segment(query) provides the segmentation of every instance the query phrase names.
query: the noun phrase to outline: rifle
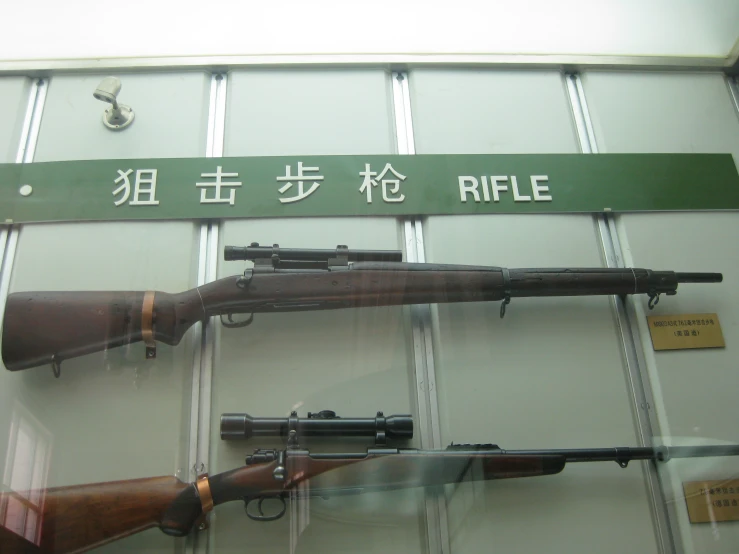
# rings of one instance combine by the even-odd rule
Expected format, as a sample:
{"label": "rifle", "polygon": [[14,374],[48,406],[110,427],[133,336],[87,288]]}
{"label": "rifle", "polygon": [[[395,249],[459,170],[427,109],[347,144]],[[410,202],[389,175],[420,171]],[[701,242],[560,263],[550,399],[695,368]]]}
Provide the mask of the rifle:
{"label": "rifle", "polygon": [[[481,481],[549,475],[561,472],[568,462],[615,461],[624,469],[631,460],[655,460],[664,462],[672,458],[739,455],[739,445],[683,447],[656,447],[506,451],[493,444],[480,445],[453,445],[444,450],[429,450],[382,448],[367,449],[366,453],[311,453],[294,445],[282,450],[258,449],[246,458],[246,466],[215,475],[201,475],[194,483],[184,483],[172,476],[168,476],[62,487],[22,493],[12,492],[0,494],[0,506],[12,499],[24,503],[40,493],[42,512],[40,516],[39,551],[45,554],[60,554],[85,551],[154,527],[171,536],[185,536],[195,529],[203,530],[208,526],[206,516],[215,506],[234,501],[244,501],[247,517],[264,522],[280,519],[286,512],[286,498],[321,497],[453,484],[464,480]],[[26,551],[20,541],[4,541],[1,545],[3,554],[18,554]],[[280,508],[274,513],[264,514],[263,502],[270,499],[278,500]]]}
{"label": "rifle", "polygon": [[[177,345],[190,327],[213,316],[220,316],[222,324],[229,328],[243,327],[252,323],[255,313],[291,312],[375,306],[461,302],[502,301],[500,312],[502,318],[512,297],[648,294],[650,310],[656,305],[661,294],[675,295],[679,283],[709,283],[722,281],[721,273],[681,273],[632,268],[621,269],[595,268],[512,269],[493,267],[401,262],[401,251],[350,250],[344,245],[332,250],[285,249],[278,246],[266,247],[254,243],[247,247],[225,246],[225,260],[251,260],[255,264],[241,275],[231,276],[176,294],[155,291],[67,292],[16,292],[7,296],[2,343],[2,357],[7,369],[13,371],[49,364],[58,378],[63,360],[141,341],[145,342],[147,359],[156,358],[156,342]],[[252,314],[245,321],[235,322],[232,314]]]}

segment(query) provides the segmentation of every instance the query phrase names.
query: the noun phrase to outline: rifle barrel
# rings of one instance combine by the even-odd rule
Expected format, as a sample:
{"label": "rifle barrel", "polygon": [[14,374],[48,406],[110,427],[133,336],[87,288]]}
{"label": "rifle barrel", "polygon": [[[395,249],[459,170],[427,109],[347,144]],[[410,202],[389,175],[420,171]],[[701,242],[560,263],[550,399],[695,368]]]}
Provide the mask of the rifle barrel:
{"label": "rifle barrel", "polygon": [[501,453],[515,456],[520,455],[542,456],[551,455],[564,456],[569,463],[580,462],[613,461],[620,463],[635,460],[652,460],[667,461],[672,458],[686,458],[724,456],[739,456],[739,445],[711,445],[699,446],[672,446],[650,447],[624,447],[581,449],[519,450],[501,450]]}
{"label": "rifle barrel", "polygon": [[715,283],[723,281],[723,275],[720,273],[707,273],[685,272],[676,272],[678,283]]}

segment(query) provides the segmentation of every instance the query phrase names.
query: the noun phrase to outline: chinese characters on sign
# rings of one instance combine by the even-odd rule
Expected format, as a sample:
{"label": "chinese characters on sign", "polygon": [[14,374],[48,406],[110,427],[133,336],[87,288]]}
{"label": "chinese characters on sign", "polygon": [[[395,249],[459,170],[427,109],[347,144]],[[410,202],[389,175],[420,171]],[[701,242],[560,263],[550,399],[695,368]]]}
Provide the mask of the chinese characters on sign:
{"label": "chinese characters on sign", "polygon": [[[470,176],[458,176],[458,183],[461,203],[465,203],[471,198],[475,203],[492,201],[499,202],[502,194],[511,191],[513,202],[551,202],[553,197],[549,194],[548,175],[533,175],[529,177],[530,190],[520,189],[517,176],[482,176],[478,178]],[[136,169],[132,187],[131,179],[134,169],[123,170],[119,169],[117,178],[113,180],[114,206],[159,206],[156,193],[158,169]],[[364,197],[368,205],[373,203],[373,191],[378,190],[384,203],[403,203],[407,196],[400,187],[409,178],[393,167],[391,163],[385,163],[381,171],[373,170],[371,163],[364,163],[364,170],[357,172],[358,178],[356,182],[358,193]],[[318,191],[326,177],[320,173],[320,168],[305,165],[303,161],[297,161],[296,166],[286,165],[284,175],[274,176],[279,186],[274,199],[282,204],[290,204],[304,200]],[[204,172],[199,175],[204,181],[194,183],[195,188],[200,190],[200,204],[226,204],[232,206],[236,205],[236,190],[244,184],[239,179],[239,172],[225,172],[219,164],[214,172]]]}
{"label": "chinese characters on sign", "polygon": [[647,319],[654,350],[668,350],[700,348],[725,347],[719,320],[717,314],[684,314],[669,316],[648,316]]}
{"label": "chinese characters on sign", "polygon": [[[139,206],[143,205],[154,206],[159,204],[159,201],[155,200],[157,172],[157,169],[140,169],[136,171],[135,177],[133,198],[128,204],[132,206]],[[114,206],[119,206],[127,202],[131,194],[131,185],[129,177],[133,171],[131,168],[126,171],[118,170],[119,177],[114,180],[114,184],[121,184],[113,192],[113,197],[122,194],[120,199],[114,201]],[[144,187],[141,185],[149,185]]]}
{"label": "chinese characters on sign", "polygon": [[[320,184],[318,181],[322,181],[324,177],[320,175],[306,177],[303,172],[315,172],[319,171],[319,167],[304,167],[302,162],[298,161],[297,175],[292,176],[289,164],[285,169],[286,175],[275,178],[279,182],[284,181],[287,183],[278,189],[279,194],[283,194],[293,187],[293,181],[297,181],[297,192],[294,196],[287,198],[279,198],[280,203],[290,203],[302,200],[317,190]],[[309,179],[313,181],[312,185],[308,191],[304,191],[304,183],[303,179]]]}
{"label": "chinese characters on sign", "polygon": [[[407,177],[399,173],[392,168],[391,164],[387,163],[380,175],[370,170],[370,164],[365,164],[365,170],[358,174],[365,178],[359,190],[360,193],[366,193],[367,203],[372,203],[372,188],[378,186],[378,180],[380,181],[382,189],[382,197],[385,202],[402,202],[405,198],[405,194],[398,194],[400,190],[400,184]],[[388,172],[395,176],[395,178],[384,178]]]}
{"label": "chinese characters on sign", "polygon": [[[358,191],[367,195],[367,203],[372,203],[372,188],[381,185],[384,202],[402,202],[406,196],[400,192],[400,183],[407,178],[398,172],[388,163],[379,175],[370,169],[370,164],[365,164],[365,170],[358,173],[364,179]],[[195,183],[196,188],[200,188],[200,204],[235,204],[235,187],[242,187],[241,181],[224,181],[224,179],[238,178],[238,173],[224,173],[222,166],[217,166],[215,173],[201,173],[202,178],[213,179],[213,181]],[[293,196],[278,198],[280,203],[292,203],[305,199],[317,190],[325,176],[305,174],[321,171],[318,167],[309,167],[298,161],[296,174],[292,176],[290,165],[286,166],[285,175],[276,177],[277,182],[286,182],[278,190],[279,195],[290,191],[297,183],[297,191]],[[128,205],[158,205],[159,201],[155,200],[157,169],[142,169],[136,171],[133,199]],[[114,197],[121,194],[120,198],[114,201],[114,206],[119,206],[127,202],[131,194],[131,185],[129,177],[134,169],[129,169],[126,171],[118,170],[119,175],[114,184],[121,184],[113,192]],[[303,181],[313,181],[309,189],[305,190]],[[222,188],[230,189],[227,196],[223,197]],[[213,195],[209,197],[206,189],[213,189]],[[389,171],[395,178],[385,178]]]}
{"label": "chinese characters on sign", "polygon": [[739,480],[724,480],[722,481],[696,481],[683,483],[683,487],[687,504],[689,517],[692,523],[701,523],[719,521],[739,521]]}
{"label": "chinese characters on sign", "polygon": [[[216,173],[202,173],[201,178],[213,178],[214,182],[200,182],[196,183],[196,187],[200,188],[200,204],[228,204],[232,206],[235,204],[235,189],[232,187],[241,187],[243,183],[234,181],[223,183],[222,178],[237,178],[239,173],[222,173],[222,166],[217,166]],[[228,197],[223,198],[221,190],[223,187],[230,188]],[[207,194],[207,188],[213,188],[213,196],[208,198]]]}

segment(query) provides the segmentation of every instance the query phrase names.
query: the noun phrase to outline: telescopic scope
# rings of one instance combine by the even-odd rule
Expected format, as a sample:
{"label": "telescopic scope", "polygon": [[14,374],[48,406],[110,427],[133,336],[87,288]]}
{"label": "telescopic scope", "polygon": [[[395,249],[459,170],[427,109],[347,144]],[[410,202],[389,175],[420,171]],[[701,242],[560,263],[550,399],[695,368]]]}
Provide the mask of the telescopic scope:
{"label": "telescopic scope", "polygon": [[300,418],[294,411],[289,418],[255,418],[245,413],[226,413],[221,415],[220,432],[222,440],[242,440],[254,437],[280,437],[287,438],[290,431],[294,429],[299,437],[383,437],[393,440],[407,440],[413,438],[413,421],[411,415],[393,415],[385,417],[381,411],[373,418],[341,418],[332,411],[327,410],[315,413],[308,413],[307,418]]}
{"label": "telescopic scope", "polygon": [[345,257],[351,262],[402,262],[402,252],[398,250],[367,250],[349,249],[344,246],[339,246],[335,249],[305,249],[281,248],[277,245],[269,246],[261,246],[257,243],[253,243],[247,247],[229,246],[224,246],[224,257],[225,261],[269,259],[275,257],[280,260],[284,261],[327,262],[331,259]]}

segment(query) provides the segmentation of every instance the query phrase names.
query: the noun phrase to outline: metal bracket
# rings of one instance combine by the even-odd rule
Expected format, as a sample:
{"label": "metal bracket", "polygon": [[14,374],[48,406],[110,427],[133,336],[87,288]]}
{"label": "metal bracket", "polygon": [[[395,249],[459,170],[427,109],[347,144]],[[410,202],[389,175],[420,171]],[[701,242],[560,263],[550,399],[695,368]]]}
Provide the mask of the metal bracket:
{"label": "metal bracket", "polygon": [[277,465],[273,471],[273,478],[278,481],[284,481],[286,478],[287,472],[285,467],[286,453],[283,449],[277,452]]}
{"label": "metal bracket", "polygon": [[251,269],[246,269],[243,275],[238,278],[237,277],[236,286],[244,291],[250,283],[253,277],[254,271]]}
{"label": "metal bracket", "polygon": [[378,411],[376,417],[376,429],[375,440],[376,446],[386,446],[386,420],[382,411]]}
{"label": "metal bracket", "polygon": [[659,302],[660,296],[660,293],[659,293],[654,290],[651,290],[647,293],[649,298],[648,307],[651,311]]}
{"label": "metal bracket", "polygon": [[500,311],[500,316],[501,320],[505,316],[506,312],[506,306],[510,303],[511,297],[510,299],[510,295],[506,294],[501,304]]}
{"label": "metal bracket", "polygon": [[339,418],[334,411],[330,410],[323,410],[319,412],[308,412],[307,417],[309,419],[335,419]]}
{"label": "metal bracket", "polygon": [[337,245],[336,250],[336,256],[333,258],[329,258],[327,264],[329,270],[345,269],[349,267],[348,249],[348,245]]}
{"label": "metal bracket", "polygon": [[194,524],[194,528],[199,531],[203,531],[208,529],[210,525],[207,516],[207,514],[203,513],[195,520]]}
{"label": "metal bracket", "polygon": [[511,287],[510,274],[508,268],[501,268],[503,280],[504,291],[504,295],[502,303],[500,309],[500,319],[504,318],[506,312],[506,308],[509,303],[510,305],[511,297]]}
{"label": "metal bracket", "polygon": [[51,366],[53,374],[55,378],[59,378],[60,377],[61,367],[61,361],[57,359],[56,355],[53,355],[51,361]]}
{"label": "metal bracket", "polygon": [[621,468],[625,468],[629,465],[630,458],[627,447],[626,449],[620,448],[616,448],[616,462]]}
{"label": "metal bracket", "polygon": [[293,450],[299,448],[298,424],[299,420],[298,416],[296,411],[292,411],[288,419],[288,425],[287,450]]}
{"label": "metal bracket", "polygon": [[122,130],[129,126],[133,122],[135,115],[133,109],[126,105],[118,103],[117,108],[111,107],[105,110],[103,116],[103,124],[109,129],[117,131]]}

